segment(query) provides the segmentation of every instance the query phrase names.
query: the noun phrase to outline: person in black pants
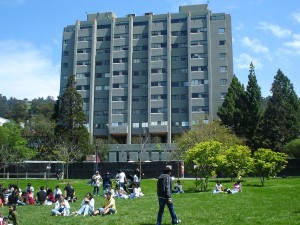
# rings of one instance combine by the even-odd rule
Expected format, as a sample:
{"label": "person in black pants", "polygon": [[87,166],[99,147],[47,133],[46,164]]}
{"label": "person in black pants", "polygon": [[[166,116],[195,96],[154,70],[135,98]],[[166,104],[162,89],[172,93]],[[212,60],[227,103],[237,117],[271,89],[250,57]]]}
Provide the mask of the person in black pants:
{"label": "person in black pants", "polygon": [[164,169],[164,173],[159,176],[157,183],[157,193],[159,205],[159,209],[157,217],[157,221],[156,225],[161,225],[163,215],[164,211],[165,205],[167,205],[172,219],[172,224],[178,224],[182,221],[177,218],[177,217],[175,213],[171,195],[172,191],[172,179],[170,175],[171,175],[171,168],[167,167]]}
{"label": "person in black pants", "polygon": [[37,196],[36,203],[39,204],[44,205],[47,197],[47,192],[45,190],[44,186],[41,186],[39,191],[37,192]]}

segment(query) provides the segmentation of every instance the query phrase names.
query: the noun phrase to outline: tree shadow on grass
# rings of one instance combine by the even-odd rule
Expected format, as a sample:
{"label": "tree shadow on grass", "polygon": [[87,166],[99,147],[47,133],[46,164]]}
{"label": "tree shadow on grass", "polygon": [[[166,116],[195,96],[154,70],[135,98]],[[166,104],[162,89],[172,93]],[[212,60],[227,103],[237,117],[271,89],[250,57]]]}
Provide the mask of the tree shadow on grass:
{"label": "tree shadow on grass", "polygon": [[152,225],[154,224],[148,223],[142,223],[139,225]]}
{"label": "tree shadow on grass", "polygon": [[198,193],[202,193],[209,192],[212,190],[208,189],[206,191],[202,190],[199,190],[194,188],[190,188],[186,190],[184,190],[184,193],[193,194]]}
{"label": "tree shadow on grass", "polygon": [[260,184],[243,184],[243,186],[256,187],[264,187]]}

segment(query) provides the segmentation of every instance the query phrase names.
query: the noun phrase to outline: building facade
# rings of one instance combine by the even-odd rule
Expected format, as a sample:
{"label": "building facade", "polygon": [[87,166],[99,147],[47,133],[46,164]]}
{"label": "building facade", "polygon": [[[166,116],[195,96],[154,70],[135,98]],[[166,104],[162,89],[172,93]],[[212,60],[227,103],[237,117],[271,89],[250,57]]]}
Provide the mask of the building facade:
{"label": "building facade", "polygon": [[[119,18],[112,12],[88,14],[86,21],[77,21],[75,25],[70,25],[64,28],[62,50],[61,80],[60,93],[65,91],[67,80],[70,75],[76,75],[77,89],[82,96],[84,103],[83,107],[87,117],[87,123],[91,138],[106,138],[112,143],[109,155],[109,161],[119,161],[154,160],[166,160],[173,147],[172,142],[175,136],[189,129],[199,121],[216,118],[217,109],[221,105],[228,90],[233,74],[232,36],[231,31],[231,18],[229,14],[221,13],[212,13],[208,8],[207,4],[198,5],[180,6],[178,13],[171,13],[156,15],[150,12],[140,16],[131,13],[125,17]],[[162,143],[158,149],[156,142]]]}

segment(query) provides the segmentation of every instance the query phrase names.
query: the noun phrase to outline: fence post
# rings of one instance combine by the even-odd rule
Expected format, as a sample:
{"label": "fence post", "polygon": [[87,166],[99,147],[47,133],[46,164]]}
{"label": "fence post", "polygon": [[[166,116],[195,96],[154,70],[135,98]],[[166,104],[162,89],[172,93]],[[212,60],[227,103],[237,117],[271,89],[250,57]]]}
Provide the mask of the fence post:
{"label": "fence post", "polygon": [[26,170],[25,177],[27,181],[28,175],[27,171]]}
{"label": "fence post", "polygon": [[47,175],[45,171],[44,174],[44,179],[46,179]]}
{"label": "fence post", "polygon": [[7,179],[9,179],[9,172],[7,172]]}

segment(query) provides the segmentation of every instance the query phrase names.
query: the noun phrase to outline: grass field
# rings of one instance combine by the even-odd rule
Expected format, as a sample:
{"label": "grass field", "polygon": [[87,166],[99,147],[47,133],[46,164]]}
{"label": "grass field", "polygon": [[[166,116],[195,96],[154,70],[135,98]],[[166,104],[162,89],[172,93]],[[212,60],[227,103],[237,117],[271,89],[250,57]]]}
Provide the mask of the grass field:
{"label": "grass field", "polygon": [[[259,224],[264,225],[272,224],[277,225],[300,224],[300,178],[276,178],[265,181],[265,187],[260,187],[260,180],[257,178],[244,178],[243,182],[243,192],[234,195],[228,194],[212,194],[211,191],[215,184],[215,180],[211,180],[209,184],[209,190],[206,192],[199,192],[195,191],[195,180],[181,180],[186,193],[173,195],[175,210],[178,217],[182,220],[181,224],[196,225],[223,225],[244,224],[255,225]],[[17,210],[19,214],[21,225],[44,225],[67,224],[69,225],[88,224],[145,225],[155,224],[157,215],[158,205],[156,194],[156,180],[142,180],[143,193],[146,195],[136,199],[116,199],[117,214],[104,217],[87,217],[79,216],[59,217],[51,216],[50,212],[54,205],[48,206],[18,206]],[[71,180],[80,201],[71,204],[71,212],[79,209],[81,201],[86,192],[92,192],[92,187],[87,185],[87,180]],[[30,181],[35,188],[35,194],[41,184],[53,188],[58,184],[63,189],[67,181],[48,180],[19,180],[18,183],[23,190]],[[171,219],[168,211],[166,207],[163,219],[163,224],[171,224]],[[103,203],[103,197],[95,197],[95,204],[96,208],[100,207]],[[16,183],[16,180],[3,180],[0,181],[5,187],[10,183]],[[222,180],[223,186],[231,188],[232,184],[229,180]],[[8,207],[0,208],[0,212],[4,215],[8,215]]]}

